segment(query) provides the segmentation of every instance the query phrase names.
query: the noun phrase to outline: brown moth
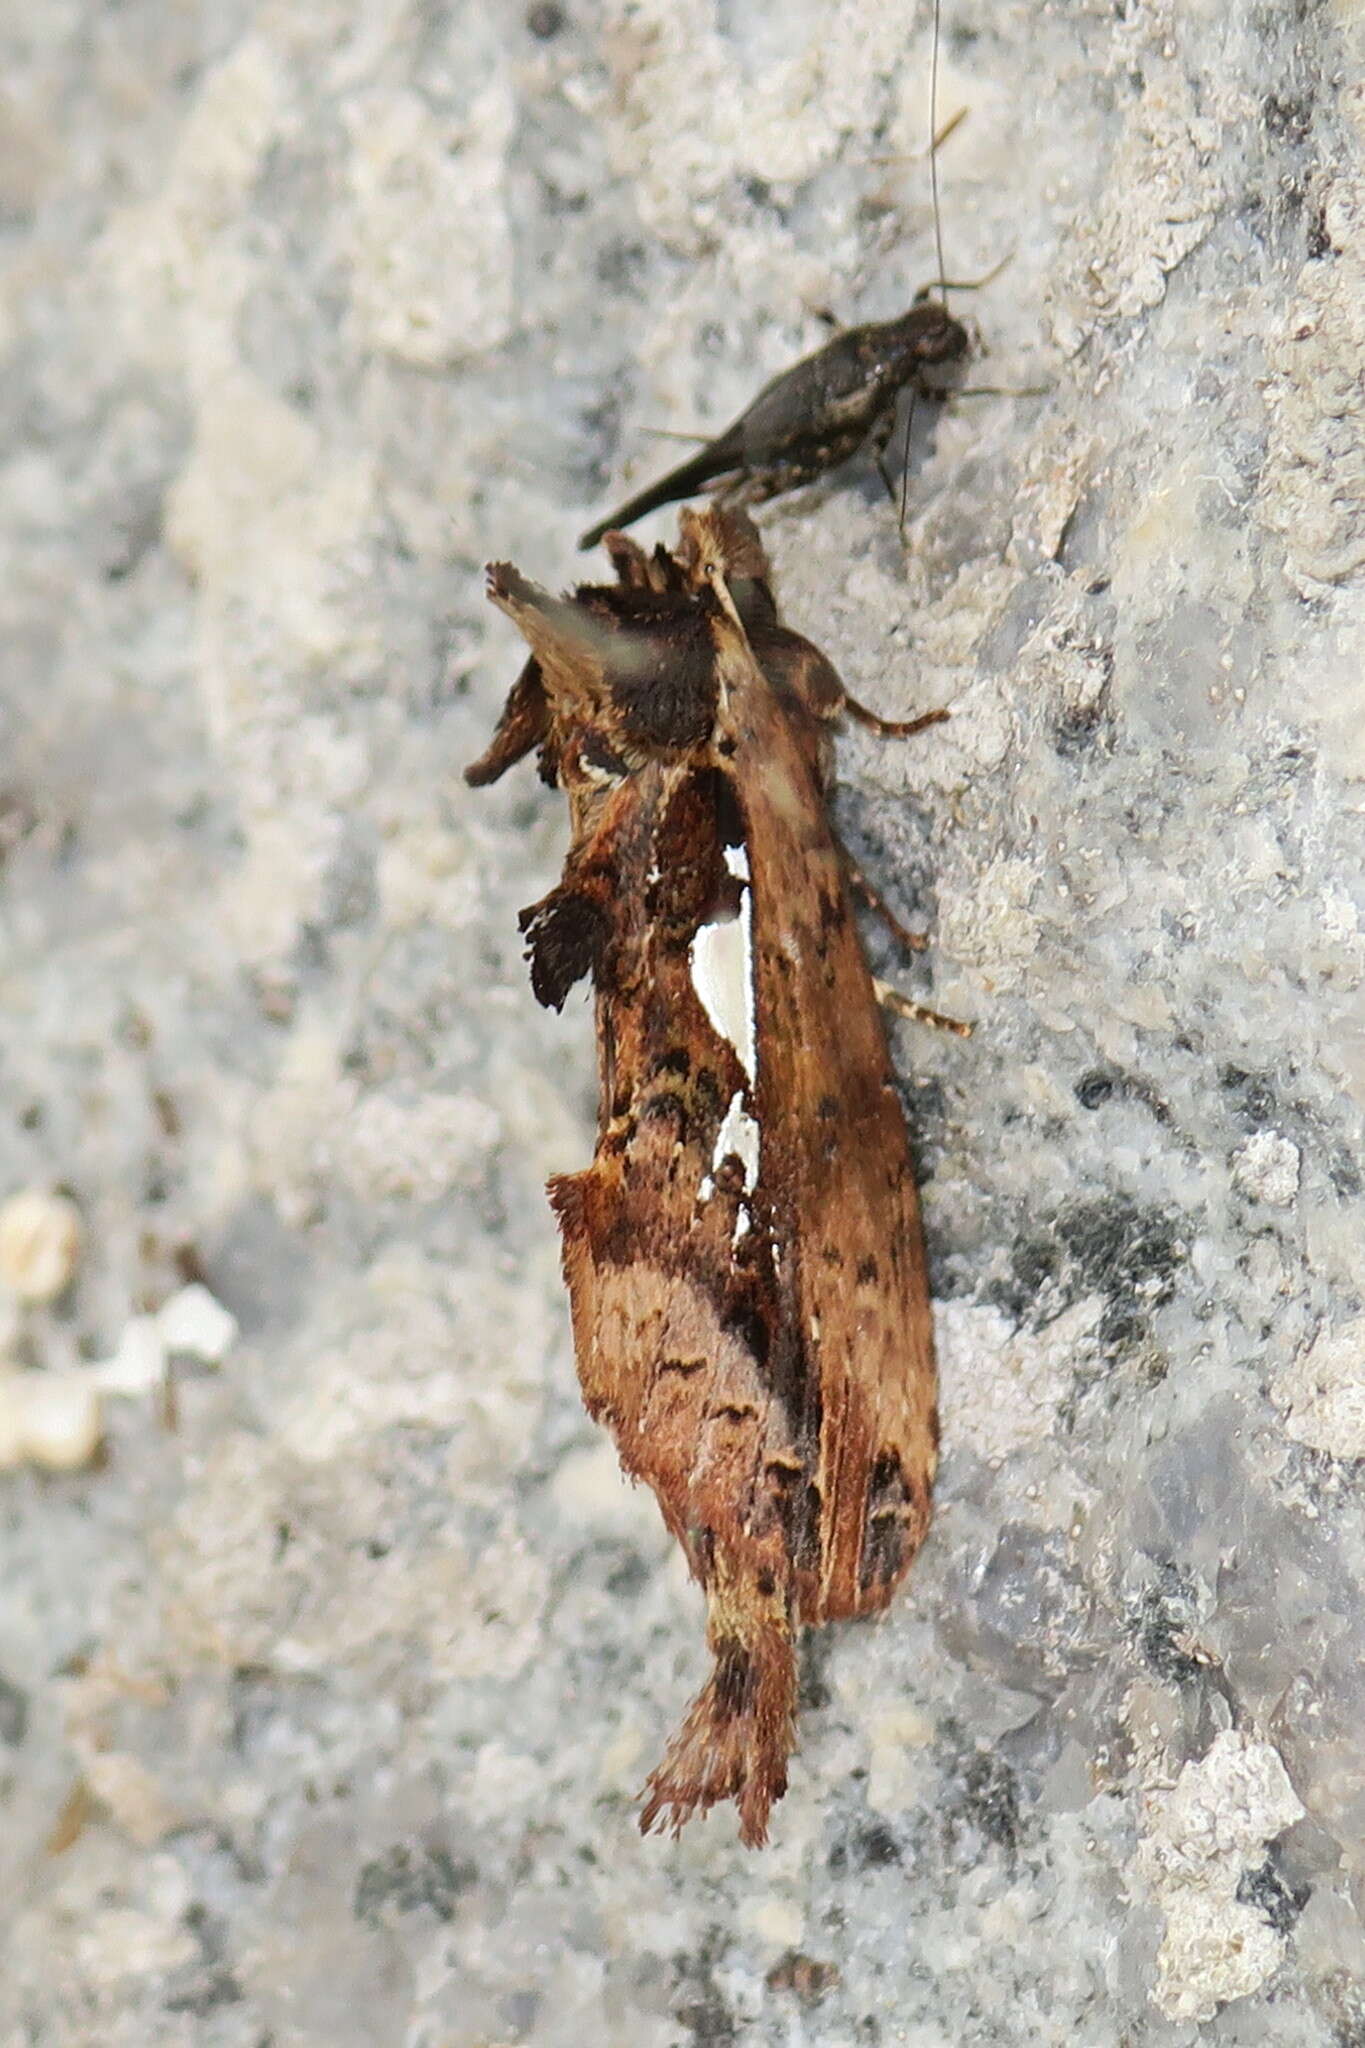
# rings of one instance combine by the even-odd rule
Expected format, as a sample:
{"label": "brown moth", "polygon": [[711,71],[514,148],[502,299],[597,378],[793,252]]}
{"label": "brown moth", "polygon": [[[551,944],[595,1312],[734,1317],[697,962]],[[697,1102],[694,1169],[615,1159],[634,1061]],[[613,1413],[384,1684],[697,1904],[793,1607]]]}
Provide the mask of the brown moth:
{"label": "brown moth", "polygon": [[649,1484],[705,1595],[712,1671],[647,1785],[640,1826],[681,1825],[697,1810],[733,1798],[746,1844],[762,1844],[794,1741],[797,1632],[885,1607],[927,1530],[938,1440],[930,1310],[914,1175],[878,1001],[854,921],[848,865],[826,811],[830,724],[852,705],[828,659],[778,619],[761,540],[744,512],[684,510],[676,553],[606,538],[618,581],[556,599],[505,564],[489,567],[488,591],[532,648],[488,750],[466,775],[486,784],[531,750],[569,799],[572,838],[559,886],[521,915],[537,998],[557,1008],[584,975],[595,989],[601,1108],[595,1157],[588,1169],[552,1180],[584,1403],[613,1433],[625,1471]]}

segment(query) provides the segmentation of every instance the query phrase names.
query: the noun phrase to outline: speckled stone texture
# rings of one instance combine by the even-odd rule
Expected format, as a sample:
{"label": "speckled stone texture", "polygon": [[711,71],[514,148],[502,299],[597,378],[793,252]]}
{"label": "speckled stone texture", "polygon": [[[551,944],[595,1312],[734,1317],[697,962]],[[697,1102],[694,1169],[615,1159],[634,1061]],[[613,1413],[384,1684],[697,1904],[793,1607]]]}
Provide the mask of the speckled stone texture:
{"label": "speckled stone texture", "polygon": [[112,1401],[106,1462],[76,1475],[0,1474],[0,2043],[5,2048],[583,2048],[1033,2048],[1359,2048],[1365,2040],[1365,1302],[1365,685],[1365,25],[1350,0],[943,0],[941,190],[949,274],[979,277],[977,384],[1043,390],[917,415],[906,542],[865,465],[763,513],[787,614],[890,716],[948,703],[952,721],[909,744],[842,743],[839,818],[897,907],[933,925],[934,950],[908,965],[869,935],[880,969],[980,1027],[969,1043],[894,1026],[922,1166],[944,1373],[945,1460],[935,1532],[892,1614],[810,1646],[799,1758],[767,1852],[743,1853],[725,1812],[673,1842],[636,1836],[632,1799],[704,1669],[696,1589],[579,1407],[544,1176],[587,1159],[594,1097],[588,1009],[537,1011],[514,920],[556,873],[565,819],[528,768],[486,793],[463,788],[520,654],[480,591],[486,557],[568,581],[577,531],[677,450],[652,431],[715,428],[840,318],[890,316],[935,272],[926,161],[929,13],[909,0],[349,0],[45,0],[0,22],[0,1192],[63,1186],[80,1206],[85,1247],[71,1292],[0,1316],[5,1352],[27,1370],[77,1369],[199,1271],[242,1328],[222,1367],[183,1370],[174,1431],[146,1399]]}

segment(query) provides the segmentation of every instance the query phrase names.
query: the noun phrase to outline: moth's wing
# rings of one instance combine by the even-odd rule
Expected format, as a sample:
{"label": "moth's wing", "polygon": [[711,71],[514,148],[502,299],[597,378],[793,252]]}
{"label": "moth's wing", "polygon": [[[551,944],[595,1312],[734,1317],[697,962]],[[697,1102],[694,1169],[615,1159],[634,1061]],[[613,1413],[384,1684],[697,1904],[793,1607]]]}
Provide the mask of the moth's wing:
{"label": "moth's wing", "polygon": [[464,780],[473,788],[493,783],[534,748],[543,745],[550,732],[551,712],[539,662],[532,656],[527,659],[510,692],[490,745],[479,758],[464,770]]}
{"label": "moth's wing", "polygon": [[[705,1592],[713,1670],[650,1783],[642,1826],[661,1818],[674,1826],[720,1799],[736,1800],[746,1842],[762,1841],[771,1804],[785,1788],[795,1711],[794,1564],[784,1499],[798,1465],[785,1412],[771,1397],[768,1336],[777,1312],[770,1251],[741,1158],[754,1109],[743,1062],[699,994],[692,941],[735,884],[724,860],[723,780],[713,768],[654,762],[633,773],[608,799],[590,847],[576,848],[562,887],[576,904],[590,885],[600,913],[594,928],[601,1110],[593,1164],[550,1185],[562,1230],[579,1374],[587,1409],[612,1430],[625,1471],[649,1485]],[[531,935],[556,934],[560,918],[538,905]]]}
{"label": "moth's wing", "polygon": [[938,1444],[932,1328],[918,1203],[905,1124],[889,1059],[882,1017],[858,935],[840,854],[828,824],[819,769],[820,725],[792,692],[777,693],[736,633],[718,728],[742,819],[752,895],[761,1202],[770,1220],[787,1328],[786,1405],[813,1472],[797,1534],[801,1619],[815,1623],[883,1607],[926,1532]]}

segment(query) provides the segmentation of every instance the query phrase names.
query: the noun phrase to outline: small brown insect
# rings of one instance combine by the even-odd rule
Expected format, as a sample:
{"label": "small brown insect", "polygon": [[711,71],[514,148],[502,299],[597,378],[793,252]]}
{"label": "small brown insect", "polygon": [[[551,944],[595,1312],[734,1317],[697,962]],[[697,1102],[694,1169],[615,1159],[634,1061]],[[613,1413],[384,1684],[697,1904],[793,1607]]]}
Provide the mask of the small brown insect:
{"label": "small brown insect", "polygon": [[854,921],[848,866],[826,810],[830,726],[850,703],[828,659],[779,619],[761,541],[744,512],[683,512],[680,545],[649,554],[615,532],[606,541],[619,580],[557,599],[504,564],[489,568],[489,591],[532,648],[487,753],[466,772],[479,785],[538,747],[542,774],[568,794],[572,838],[559,886],[521,915],[537,998],[557,1008],[585,975],[595,990],[600,1091],[597,1151],[588,1169],[553,1180],[584,1403],[613,1433],[625,1471],[649,1484],[705,1595],[713,1670],[648,1784],[640,1825],[671,1824],[732,1798],[746,1844],[763,1843],[793,1743],[799,1630],[884,1608],[927,1530],[938,1443],[931,1322],[914,1175],[879,1004]]}
{"label": "small brown insect", "polygon": [[870,438],[889,494],[896,495],[882,458],[894,425],[897,396],[908,386],[925,395],[941,395],[944,386],[933,382],[931,372],[961,361],[969,349],[968,331],[936,300],[925,297],[897,319],[850,328],[772,380],[733,423],[690,458],[580,537],[580,548],[592,548],[610,530],[627,526],[656,508],[711,488],[723,502],[758,502],[810,482],[848,459]]}

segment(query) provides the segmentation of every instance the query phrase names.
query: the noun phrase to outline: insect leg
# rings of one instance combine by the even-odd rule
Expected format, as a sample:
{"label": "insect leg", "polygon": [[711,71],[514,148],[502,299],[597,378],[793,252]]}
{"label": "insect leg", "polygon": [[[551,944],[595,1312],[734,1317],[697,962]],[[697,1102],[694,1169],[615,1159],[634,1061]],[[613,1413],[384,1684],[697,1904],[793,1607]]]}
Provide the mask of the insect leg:
{"label": "insect leg", "polygon": [[974,1024],[938,1012],[916,1002],[875,976],[872,984],[878,1001],[895,1014],[914,1022],[950,1032],[961,1037],[972,1036]]}
{"label": "insect leg", "polygon": [[895,426],[895,407],[892,403],[875,425],[869,438],[876,466],[890,502],[894,505],[899,505],[900,493],[886,464],[885,455]]}
{"label": "insect leg", "polygon": [[883,737],[910,737],[931,726],[944,721],[951,715],[947,708],[934,709],[908,721],[894,721],[885,719],[845,693],[841,708],[858,723]]}
{"label": "insect leg", "polygon": [[929,943],[927,936],[912,930],[903,923],[874,885],[870,881],[841,839],[834,835],[843,861],[850,885],[866,906],[881,918],[894,938],[909,951],[924,951]]}

